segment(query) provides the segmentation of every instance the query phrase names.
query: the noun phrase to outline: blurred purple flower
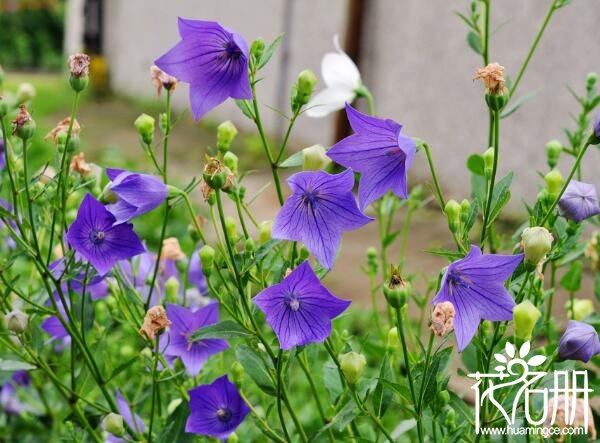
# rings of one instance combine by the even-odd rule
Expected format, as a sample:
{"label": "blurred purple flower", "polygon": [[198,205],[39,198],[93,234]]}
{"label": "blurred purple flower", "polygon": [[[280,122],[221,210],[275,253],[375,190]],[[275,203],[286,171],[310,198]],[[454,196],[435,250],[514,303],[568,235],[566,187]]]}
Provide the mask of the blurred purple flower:
{"label": "blurred purple flower", "polygon": [[352,190],[354,182],[353,171],[349,169],[340,174],[332,175],[322,171],[307,171],[294,174],[287,181],[293,193],[285,202],[275,219],[272,229],[272,237],[278,239],[284,239],[303,242],[307,248],[325,268],[331,269],[341,240],[342,231],[356,229],[373,220],[361,213],[357,206]]}
{"label": "blurred purple flower", "polygon": [[190,261],[188,273],[188,280],[191,284],[195,285],[201,295],[207,294],[208,290],[206,278],[203,271],[199,255],[200,248],[197,248],[192,254]]}
{"label": "blurred purple flower", "polygon": [[[118,412],[122,416],[124,421],[130,428],[139,433],[143,433],[145,429],[144,423],[140,416],[136,414],[134,414],[131,408],[119,390],[116,390],[116,400]],[[105,441],[107,443],[124,443],[131,440],[126,440],[122,438],[119,438],[109,433]]]}
{"label": "blurred purple flower", "polygon": [[252,300],[264,313],[267,321],[278,337],[281,349],[287,350],[294,347],[316,342],[323,342],[331,333],[331,320],[339,315],[350,305],[350,301],[337,298],[322,284],[312,269],[308,261],[304,261],[281,282],[265,289]]}
{"label": "blurred purple flower", "polygon": [[[4,244],[8,249],[12,249],[16,248],[16,243],[10,235],[7,235],[4,239]],[[0,197],[0,207],[10,212],[12,211],[12,205],[5,200]],[[15,229],[18,227],[14,221],[9,222],[11,228]],[[0,219],[0,232],[5,225],[4,222]]]}
{"label": "blurred purple flower", "polygon": [[99,274],[107,274],[118,260],[126,259],[142,253],[145,249],[140,240],[133,230],[133,226],[128,223],[115,225],[115,217],[99,202],[88,193],[83,200],[78,212],[76,220],[70,226],[67,235],[68,243],[91,264]]}
{"label": "blurred purple flower", "polygon": [[586,219],[594,216],[600,213],[600,208],[598,204],[598,197],[596,189],[594,185],[578,181],[572,179],[569,183],[563,195],[559,201],[558,205],[562,214],[565,218],[580,222]]}
{"label": "blurred purple flower", "polygon": [[593,126],[593,131],[596,138],[600,139],[600,110],[596,115]]}
{"label": "blurred purple flower", "polygon": [[29,375],[26,371],[22,370],[14,372],[10,380],[0,386],[0,409],[9,415],[18,415],[28,410],[28,407],[19,400],[17,393],[16,387],[23,386],[29,386],[31,379]]}
{"label": "blurred purple flower", "polygon": [[190,84],[189,99],[194,117],[197,121],[206,113],[230,97],[237,99],[251,99],[252,95],[248,75],[249,53],[247,45],[241,35],[223,27],[218,22],[192,20],[179,18],[178,23],[179,32],[181,39],[174,47],[155,61],[156,65],[165,72],[181,80]]}
{"label": "blurred purple flower", "polygon": [[564,359],[577,360],[588,362],[594,356],[600,354],[600,341],[597,333],[594,327],[588,324],[574,320],[569,320],[567,328],[560,339],[558,351],[560,357]]}
{"label": "blurred purple flower", "polygon": [[228,380],[227,376],[223,375],[211,384],[201,385],[189,391],[190,397],[190,414],[186,422],[185,432],[211,436],[225,441],[231,433],[243,422],[250,409],[240,395],[235,386]]}
{"label": "blurred purple flower", "polygon": [[217,339],[203,339],[192,342],[190,339],[191,334],[201,328],[218,322],[219,316],[219,306],[216,302],[208,305],[194,312],[190,309],[180,306],[172,304],[166,304],[167,316],[171,322],[168,333],[168,345],[163,354],[173,357],[179,357],[185,366],[190,375],[196,376],[211,355],[222,352],[230,347],[225,340]]}
{"label": "blurred purple flower", "polygon": [[117,202],[113,204],[109,204],[105,207],[115,216],[115,224],[121,224],[146,213],[159,206],[166,198],[168,194],[167,188],[163,182],[157,178],[153,176],[145,174],[134,173],[124,170],[107,168],[106,171],[107,175],[111,181],[109,188],[118,198]]}
{"label": "blurred purple flower", "polygon": [[472,245],[468,255],[450,264],[442,280],[441,289],[431,303],[451,302],[455,309],[454,327],[459,351],[463,350],[469,344],[476,332],[481,320],[499,321],[512,319],[515,303],[511,295],[504,286],[504,282],[508,279],[523,259],[523,254],[511,255],[483,254],[479,247]]}
{"label": "blurred purple flower", "polygon": [[354,133],[335,144],[328,152],[328,156],[336,162],[346,167],[361,173],[358,193],[361,211],[365,209],[369,204],[381,197],[390,189],[397,197],[406,198],[408,193],[407,186],[407,174],[416,153],[416,145],[413,139],[401,133],[402,126],[392,120],[372,117],[360,112],[346,103],[346,111],[348,119]]}
{"label": "blurred purple flower", "polygon": [[0,170],[4,168],[6,164],[5,157],[5,150],[3,138],[0,135]]}

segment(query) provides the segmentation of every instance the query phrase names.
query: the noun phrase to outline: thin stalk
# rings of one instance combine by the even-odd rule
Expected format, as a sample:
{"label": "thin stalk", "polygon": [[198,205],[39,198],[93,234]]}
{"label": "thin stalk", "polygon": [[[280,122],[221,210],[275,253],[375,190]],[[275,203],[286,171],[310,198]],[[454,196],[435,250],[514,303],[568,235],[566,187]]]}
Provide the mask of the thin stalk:
{"label": "thin stalk", "polygon": [[202,242],[206,245],[206,239],[203,232],[202,228],[199,223],[195,212],[188,194],[183,191],[182,196],[185,203],[191,218],[192,223]]}
{"label": "thin stalk", "polygon": [[239,393],[242,398],[249,408],[251,412],[257,420],[259,424],[263,430],[266,434],[268,436],[276,442],[280,443],[284,443],[287,441],[280,437],[277,433],[270,428],[268,424],[260,415],[258,411],[254,408],[252,404],[244,393],[240,389]]}
{"label": "thin stalk", "polygon": [[159,349],[159,340],[157,336],[155,340],[154,355],[154,361],[152,371],[152,389],[151,406],[149,426],[148,437],[148,442],[151,443],[153,438],[152,433],[154,421],[156,400],[158,395],[157,392],[158,387],[157,378],[158,371],[157,370],[159,359],[160,350]]}
{"label": "thin stalk", "polygon": [[437,199],[439,204],[442,211],[444,211],[445,206],[446,202],[444,197],[438,180],[436,171],[431,154],[429,144],[423,144],[423,148],[426,154],[430,171],[431,172],[435,187]]}
{"label": "thin stalk", "polygon": [[276,369],[277,379],[277,409],[278,415],[282,429],[287,441],[290,442],[292,441],[288,430],[283,412],[282,401],[283,394],[282,393],[281,373],[282,361],[282,355],[283,351],[280,349],[277,359],[277,365]]}
{"label": "thin stalk", "polygon": [[33,211],[33,201],[31,200],[29,188],[28,168],[27,151],[27,140],[23,138],[23,170],[24,174],[25,194],[28,217],[30,227],[35,249],[38,256],[41,255],[41,251],[37,236],[34,220]]}
{"label": "thin stalk", "polygon": [[244,235],[244,236],[247,240],[249,238],[249,234],[246,225],[241,205],[240,197],[239,193],[236,192],[234,196],[235,203],[236,209]]}
{"label": "thin stalk", "polygon": [[498,165],[499,151],[499,127],[500,115],[499,111],[494,111],[493,119],[494,121],[493,125],[494,129],[494,138],[493,142],[494,156],[492,169],[492,173],[488,190],[486,207],[484,212],[483,221],[482,233],[480,242],[483,250],[485,243],[487,232],[492,202]]}

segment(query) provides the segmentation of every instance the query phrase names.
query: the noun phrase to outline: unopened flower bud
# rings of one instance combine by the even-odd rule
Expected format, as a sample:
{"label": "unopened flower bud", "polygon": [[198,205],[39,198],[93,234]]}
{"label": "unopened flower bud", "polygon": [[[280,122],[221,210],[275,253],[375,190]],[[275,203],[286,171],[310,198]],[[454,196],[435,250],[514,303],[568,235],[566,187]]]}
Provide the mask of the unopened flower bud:
{"label": "unopened flower bud", "polygon": [[340,355],[339,358],[340,367],[348,383],[353,385],[359,380],[366,366],[367,361],[364,355],[353,351]]}
{"label": "unopened flower bud", "polygon": [[525,257],[525,262],[531,265],[536,266],[543,260],[552,247],[553,237],[551,233],[544,227],[531,227],[524,230],[521,236],[521,245],[524,251]]}
{"label": "unopened flower bud", "polygon": [[302,169],[306,171],[311,170],[320,170],[324,169],[333,161],[327,156],[326,151],[322,145],[317,144],[303,149],[302,152]]}
{"label": "unopened flower bud", "polygon": [[207,276],[210,274],[213,268],[215,256],[215,250],[209,245],[205,245],[201,247],[200,252],[198,252],[200,259],[203,271]]}
{"label": "unopened flower bud", "polygon": [[234,218],[228,216],[228,217],[225,218],[225,223],[226,231],[230,241],[233,243],[237,242],[238,236],[237,227],[236,222]]}
{"label": "unopened flower bud", "polygon": [[238,131],[234,124],[228,120],[221,123],[217,128],[217,148],[222,152],[229,150],[233,141],[237,135]]}
{"label": "unopened flower bud", "polygon": [[292,109],[295,111],[303,106],[308,103],[311,97],[318,80],[314,73],[311,70],[307,69],[299,73],[295,87],[295,93],[292,99]]}
{"label": "unopened flower bud", "polygon": [[124,427],[124,421],[122,416],[118,414],[111,412],[105,416],[102,422],[104,429],[116,437],[123,437],[125,432]]}
{"label": "unopened flower bud", "polygon": [[87,85],[89,78],[90,57],[87,54],[79,53],[71,55],[68,59],[68,63],[70,72],[70,79],[69,79],[72,89],[77,92],[84,90]]}
{"label": "unopened flower bud", "polygon": [[251,238],[247,238],[244,245],[245,249],[246,252],[251,253],[255,251],[256,247],[256,245],[253,239]]}
{"label": "unopened flower bud", "polygon": [[154,135],[155,127],[155,119],[147,114],[143,113],[135,120],[134,125],[143,141],[149,145],[152,143]]}
{"label": "unopened flower bud", "polygon": [[525,300],[513,308],[513,312],[515,336],[517,338],[524,341],[528,341],[531,339],[534,328],[541,315],[539,309],[528,300]]}
{"label": "unopened flower bud", "polygon": [[272,220],[268,220],[261,222],[259,225],[259,241],[260,245],[265,243],[271,239],[271,235],[272,225],[273,224]]}
{"label": "unopened flower bud", "polygon": [[166,327],[171,324],[171,321],[168,319],[165,308],[160,305],[155,305],[148,310],[145,316],[140,332],[141,334],[151,340],[153,340],[157,334],[159,334]]}
{"label": "unopened flower bud", "polygon": [[166,300],[171,303],[177,303],[179,298],[179,294],[180,284],[179,280],[174,276],[168,278],[164,285],[165,295]]}
{"label": "unopened flower bud", "polygon": [[448,225],[451,232],[455,233],[459,230],[460,223],[461,205],[453,199],[449,199],[445,206],[444,211],[448,221]]}
{"label": "unopened flower bud", "polygon": [[597,82],[598,78],[598,74],[594,72],[591,72],[587,74],[586,79],[586,89],[591,90],[594,88]]}
{"label": "unopened flower bud", "polygon": [[233,174],[237,174],[238,172],[238,166],[239,160],[237,155],[230,151],[227,151],[223,156],[223,162],[226,167],[230,169]]}
{"label": "unopened flower bud", "polygon": [[36,90],[34,86],[30,83],[20,83],[17,89],[16,96],[17,104],[21,105],[32,100],[36,94]]}
{"label": "unopened flower bud", "polygon": [[231,371],[232,379],[233,383],[239,386],[241,384],[244,374],[244,368],[242,364],[238,361],[235,361],[231,367]]}
{"label": "unopened flower bud", "polygon": [[546,145],[547,163],[551,169],[555,167],[558,163],[561,153],[564,148],[561,142],[556,139],[551,139]]}
{"label": "unopened flower bud", "polygon": [[263,39],[262,38],[258,38],[252,42],[250,50],[250,54],[256,58],[256,59],[260,59],[264,51],[265,47],[265,43]]}
{"label": "unopened flower bud", "polygon": [[36,127],[35,121],[31,117],[27,110],[26,106],[22,104],[19,107],[19,111],[16,118],[13,122],[13,134],[20,138],[24,141],[32,137],[35,131]]}
{"label": "unopened flower bud", "polygon": [[441,337],[446,335],[452,331],[455,314],[455,309],[453,303],[445,301],[436,305],[431,316],[431,322],[430,329],[436,336]]}
{"label": "unopened flower bud", "polygon": [[484,167],[484,174],[487,179],[491,179],[490,178],[493,172],[494,156],[494,148],[490,147],[483,153]]}
{"label": "unopened flower bud", "polygon": [[573,299],[573,310],[574,320],[580,321],[584,319],[590,315],[595,312],[594,306],[592,300],[588,299]]}
{"label": "unopened flower bud", "polygon": [[471,212],[471,204],[469,200],[465,199],[463,199],[460,204],[460,219],[461,223],[465,223],[468,219]]}
{"label": "unopened flower bud", "polygon": [[167,413],[169,416],[173,414],[181,404],[183,401],[183,399],[179,398],[173,400],[168,404],[167,409]]}
{"label": "unopened flower bud", "polygon": [[387,349],[395,349],[399,347],[400,345],[398,331],[397,327],[393,327],[388,331],[387,338],[387,343],[386,345]]}
{"label": "unopened flower bud", "polygon": [[445,419],[445,425],[448,429],[449,430],[454,430],[456,426],[456,414],[454,410],[455,409],[448,409]]}
{"label": "unopened flower bud", "polygon": [[450,395],[448,391],[446,390],[442,390],[444,391],[439,392],[437,398],[440,405],[442,407],[446,406],[449,403],[450,399]]}
{"label": "unopened flower bud", "polygon": [[13,310],[6,315],[5,319],[8,330],[17,334],[22,333],[26,330],[28,322],[28,315],[19,310]]}
{"label": "unopened flower bud", "polygon": [[554,169],[547,173],[544,177],[549,195],[553,197],[557,196],[561,189],[563,182],[563,177],[558,169]]}

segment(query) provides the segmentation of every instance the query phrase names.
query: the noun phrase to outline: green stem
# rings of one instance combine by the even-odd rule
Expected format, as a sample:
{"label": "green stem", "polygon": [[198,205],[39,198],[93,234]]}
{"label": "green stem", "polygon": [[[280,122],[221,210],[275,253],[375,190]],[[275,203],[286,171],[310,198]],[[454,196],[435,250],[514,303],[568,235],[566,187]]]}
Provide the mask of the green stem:
{"label": "green stem", "polygon": [[157,336],[155,340],[154,355],[154,361],[152,371],[152,387],[151,406],[149,427],[148,434],[148,443],[151,443],[153,437],[152,433],[154,421],[155,411],[155,407],[157,396],[157,391],[158,387],[157,378],[158,371],[157,370],[159,359],[160,352],[159,347],[159,339]]}
{"label": "green stem", "polygon": [[423,404],[425,389],[427,386],[426,382],[429,380],[425,378],[426,376],[430,361],[435,335],[432,331],[430,334],[427,351],[426,352],[425,365],[423,371],[423,380],[422,385],[420,391],[417,409],[419,417],[423,416],[422,415],[423,409]]}
{"label": "green stem", "polygon": [[484,213],[481,239],[480,243],[483,250],[485,243],[491,209],[498,165],[499,151],[499,127],[500,115],[499,111],[494,111],[493,116],[494,138],[493,142],[494,156],[492,170],[492,174],[490,178],[490,183],[488,188],[487,201]]}
{"label": "green stem", "polygon": [[185,203],[191,218],[192,223],[202,242],[206,245],[206,239],[203,232],[202,228],[199,223],[195,212],[188,194],[186,192],[182,192],[182,197]]}
{"label": "green stem", "polygon": [[489,48],[490,26],[490,0],[484,0],[485,9],[484,32],[484,38],[482,55],[484,63],[487,66],[489,63]]}
{"label": "green stem", "polygon": [[278,415],[283,432],[287,441],[290,442],[292,441],[286,425],[285,418],[283,413],[282,400],[283,396],[282,391],[281,372],[283,356],[283,351],[280,349],[277,359],[277,365],[276,369],[277,379],[277,409]]}
{"label": "green stem", "polygon": [[444,197],[438,180],[436,171],[431,154],[429,145],[426,143],[424,143],[423,146],[428,162],[429,167],[434,183],[438,202],[442,211],[444,211],[445,206],[446,202]]}
{"label": "green stem", "polygon": [[236,191],[234,197],[236,209],[244,235],[245,238],[248,239],[249,235],[243,214],[240,198],[239,192]]}
{"label": "green stem", "polygon": [[24,176],[25,194],[28,217],[28,219],[33,240],[35,249],[38,256],[41,256],[41,251],[37,236],[36,230],[36,226],[34,222],[33,209],[33,201],[31,200],[29,186],[27,151],[27,140],[23,138],[23,168]]}

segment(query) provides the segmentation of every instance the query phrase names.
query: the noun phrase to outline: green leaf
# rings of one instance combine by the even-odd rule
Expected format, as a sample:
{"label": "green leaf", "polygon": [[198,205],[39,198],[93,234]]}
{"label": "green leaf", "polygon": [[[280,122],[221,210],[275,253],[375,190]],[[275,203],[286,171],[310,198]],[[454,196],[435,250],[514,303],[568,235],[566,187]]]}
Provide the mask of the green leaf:
{"label": "green leaf", "polygon": [[237,106],[247,118],[253,120],[255,119],[250,100],[235,100],[235,102]]}
{"label": "green leaf", "polygon": [[330,399],[330,403],[334,404],[337,400],[343,391],[343,387],[341,381],[338,369],[333,362],[328,362],[324,365],[323,372],[323,379],[325,387],[329,394]]}
{"label": "green leaf", "polygon": [[509,172],[505,177],[495,184],[494,189],[490,214],[488,216],[488,226],[496,219],[501,212],[504,206],[507,204],[511,197],[510,188],[514,176],[513,172]]}
{"label": "green leaf", "polygon": [[281,168],[291,168],[298,167],[302,166],[303,160],[303,155],[302,151],[300,151],[293,154],[284,161],[278,166]]}
{"label": "green leaf", "polygon": [[236,349],[236,356],[238,360],[244,368],[245,372],[249,375],[259,388],[269,395],[276,396],[276,390],[268,368],[265,359],[254,350],[248,346],[244,345],[238,345]]}
{"label": "green leaf", "polygon": [[583,270],[581,261],[573,261],[569,269],[560,280],[560,285],[572,294],[580,290],[581,287],[582,275]]}
{"label": "green leaf", "polygon": [[282,40],[284,34],[282,33],[275,38],[266,48],[262,54],[258,63],[257,69],[259,70],[263,68],[269,61]]}
{"label": "green leaf", "polygon": [[400,231],[397,231],[389,234],[383,239],[382,246],[387,247],[391,245],[400,233]]}
{"label": "green leaf", "polygon": [[429,253],[435,255],[442,256],[446,258],[451,262],[455,261],[464,257],[464,253],[463,255],[460,251],[451,250],[440,248],[436,248],[432,249],[428,249],[424,252]]}
{"label": "green leaf", "polygon": [[248,338],[254,336],[248,330],[234,321],[230,320],[226,320],[221,322],[203,327],[197,330],[190,336],[190,340],[193,342],[204,339],[221,339],[244,338]]}
{"label": "green leaf", "polygon": [[379,380],[373,394],[373,401],[372,399],[375,414],[379,417],[382,417],[385,413],[391,402],[392,398],[392,393],[383,385],[382,379],[389,380],[392,378],[393,374],[389,361],[389,354],[385,353],[379,373]]}
{"label": "green leaf", "polygon": [[479,154],[473,154],[468,157],[467,162],[467,167],[471,172],[480,176],[484,176],[484,172],[485,166],[483,156]]}
{"label": "green leaf", "polygon": [[482,54],[482,44],[481,39],[479,35],[472,31],[468,31],[470,32],[467,35],[467,42],[469,46],[474,52],[478,54]]}
{"label": "green leaf", "polygon": [[480,207],[485,207],[486,201],[487,187],[487,183],[486,178],[477,174],[471,174],[471,198],[476,201]]}
{"label": "green leaf", "polygon": [[511,115],[517,111],[521,106],[531,99],[544,88],[542,87],[537,89],[526,94],[522,96],[518,99],[513,102],[511,101],[508,107],[502,113],[500,117],[502,119],[507,117]]}
{"label": "green leaf", "polygon": [[0,359],[0,371],[9,371],[30,370],[35,369],[36,367],[28,363],[20,361]]}
{"label": "green leaf", "polygon": [[125,362],[121,364],[114,369],[110,375],[107,380],[107,382],[111,380],[119,374],[128,368],[136,361],[140,358],[137,355],[136,356]]}
{"label": "green leaf", "polygon": [[185,428],[186,422],[190,412],[189,406],[187,402],[183,401],[168,418],[168,423],[158,437],[155,443],[170,443],[174,442],[181,443],[193,443],[197,438],[192,434],[186,433]]}
{"label": "green leaf", "polygon": [[272,239],[259,246],[259,248],[255,252],[252,260],[246,263],[246,265],[242,271],[242,275],[246,273],[257,263],[261,261],[270,253],[276,251],[275,246],[279,244],[281,240]]}

